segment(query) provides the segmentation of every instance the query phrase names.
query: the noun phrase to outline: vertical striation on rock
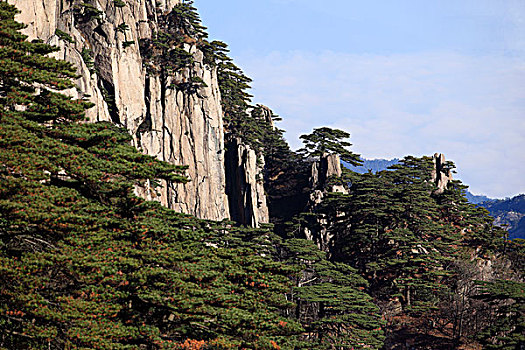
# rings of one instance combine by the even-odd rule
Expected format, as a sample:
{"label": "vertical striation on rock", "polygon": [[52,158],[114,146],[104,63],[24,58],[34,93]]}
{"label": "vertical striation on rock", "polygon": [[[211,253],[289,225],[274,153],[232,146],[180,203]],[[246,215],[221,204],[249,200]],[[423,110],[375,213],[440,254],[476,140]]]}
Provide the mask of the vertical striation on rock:
{"label": "vertical striation on rock", "polygon": [[332,177],[339,177],[342,175],[340,155],[335,154],[324,154],[318,161],[314,161],[311,166],[310,186],[314,189],[319,189],[331,192],[335,192],[348,193],[346,188],[341,185],[330,185],[328,180]]}
{"label": "vertical striation on rock", "polygon": [[434,192],[436,194],[440,194],[444,192],[447,187],[448,182],[452,180],[452,174],[449,168],[447,170],[445,156],[442,154],[435,153],[433,157],[434,168],[432,171],[432,180],[435,184],[437,188]]}
{"label": "vertical striation on rock", "polygon": [[[330,179],[334,177],[341,177],[342,173],[340,156],[336,154],[324,154],[320,159],[313,162],[311,166],[310,185],[312,189],[306,210],[317,215],[311,216],[305,218],[307,223],[303,228],[303,232],[306,238],[315,242],[320,249],[329,253],[333,247],[335,234],[330,227],[331,224],[326,215],[318,212],[318,208],[322,203],[327,192],[337,192],[347,194],[348,192],[344,185],[330,183]],[[344,216],[344,213],[339,214]]]}
{"label": "vertical striation on rock", "polygon": [[273,117],[274,115],[273,111],[268,107],[266,106],[261,104],[257,104],[257,106],[261,112],[262,116],[261,114],[262,119],[268,123],[271,127],[271,128],[275,128],[274,121]]}
{"label": "vertical striation on rock", "polygon": [[262,171],[264,167],[264,160],[262,155],[257,155],[255,151],[248,146],[242,143],[241,139],[235,138],[228,144],[226,155],[227,192],[229,199],[229,207],[232,220],[248,226],[259,227],[260,223],[269,223],[269,212],[264,191],[264,187]]}
{"label": "vertical striation on rock", "polygon": [[[125,6],[117,6],[114,0],[93,0],[86,3],[78,0],[8,0],[22,11],[16,19],[28,25],[24,32],[31,39],[40,39],[61,49],[53,55],[76,64],[78,68],[80,93],[74,90],[69,92],[74,98],[85,97],[96,105],[86,113],[90,121],[111,121],[127,128],[133,137],[133,143],[145,153],[169,162],[188,166],[187,174],[191,181],[185,185],[165,184],[161,189],[137,188],[137,193],[149,199],[157,200],[169,207],[205,219],[220,220],[229,217],[228,199],[225,192],[224,149],[224,136],[221,103],[216,71],[205,64],[203,55],[194,43],[185,44],[184,50],[192,54],[193,60],[191,67],[184,69],[173,77],[160,77],[148,71],[140,51],[140,39],[150,39],[159,27],[159,16],[168,13],[180,0],[147,0],[125,1]],[[200,78],[205,83],[195,91],[180,90],[173,81],[183,81],[191,76]]]}

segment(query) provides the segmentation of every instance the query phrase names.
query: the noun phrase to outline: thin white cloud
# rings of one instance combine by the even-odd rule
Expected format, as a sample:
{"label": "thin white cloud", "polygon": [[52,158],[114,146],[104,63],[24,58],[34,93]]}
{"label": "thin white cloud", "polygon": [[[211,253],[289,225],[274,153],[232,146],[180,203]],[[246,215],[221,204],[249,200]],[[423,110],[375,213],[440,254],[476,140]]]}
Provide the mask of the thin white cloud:
{"label": "thin white cloud", "polygon": [[525,191],[525,89],[525,64],[518,58],[499,56],[476,57],[452,53],[424,53],[381,55],[360,55],[332,52],[317,54],[302,52],[276,53],[262,57],[253,55],[239,57],[239,63],[254,80],[253,87],[257,102],[267,104],[284,118],[282,125],[292,146],[299,146],[298,135],[309,132],[314,127],[325,125],[342,128],[352,133],[353,150],[367,157],[401,157],[408,154],[419,155],[441,152],[456,162],[463,181],[471,186],[472,191],[496,197],[508,196]]}
{"label": "thin white cloud", "polygon": [[518,52],[523,56],[525,53],[525,2],[521,0],[510,0],[503,16],[506,24],[505,37],[505,46],[512,52]]}

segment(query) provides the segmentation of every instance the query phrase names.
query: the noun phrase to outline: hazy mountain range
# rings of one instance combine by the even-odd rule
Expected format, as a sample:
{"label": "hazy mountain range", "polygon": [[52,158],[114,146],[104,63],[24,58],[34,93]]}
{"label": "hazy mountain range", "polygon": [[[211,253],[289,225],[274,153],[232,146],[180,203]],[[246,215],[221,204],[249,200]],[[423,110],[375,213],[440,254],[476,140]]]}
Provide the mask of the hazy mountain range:
{"label": "hazy mountain range", "polygon": [[[525,193],[512,198],[498,199],[490,198],[484,195],[477,195],[473,194],[467,190],[465,194],[466,199],[471,203],[479,205],[487,209],[494,218],[496,224],[502,226],[506,225],[508,229],[510,238],[525,238]],[[376,172],[384,170],[393,165],[399,163],[399,159],[396,158],[392,159],[362,159],[364,165],[358,166],[354,166],[343,161],[343,165],[351,170],[362,174],[369,171]]]}
{"label": "hazy mountain range", "polygon": [[520,195],[510,198],[486,201],[480,204],[478,204],[486,208],[495,219],[495,223],[501,226],[506,225],[508,228],[510,238],[525,238],[525,194],[520,194]]}
{"label": "hazy mountain range", "polygon": [[343,165],[349,169],[358,173],[362,174],[371,171],[375,173],[379,171],[385,170],[389,167],[396,164],[400,161],[398,158],[390,159],[391,160],[385,159],[366,159],[360,158],[364,165],[358,166],[354,166],[350,164],[343,161]]}

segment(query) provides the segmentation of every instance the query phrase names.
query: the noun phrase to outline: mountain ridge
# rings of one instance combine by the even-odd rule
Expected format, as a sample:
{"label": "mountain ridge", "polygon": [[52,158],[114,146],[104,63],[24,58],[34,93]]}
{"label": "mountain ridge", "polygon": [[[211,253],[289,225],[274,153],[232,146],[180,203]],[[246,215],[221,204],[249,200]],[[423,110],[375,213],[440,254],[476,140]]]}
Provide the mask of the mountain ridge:
{"label": "mountain ridge", "polygon": [[497,225],[506,227],[509,233],[509,238],[513,239],[520,238],[525,239],[525,194],[521,194],[510,198],[486,201],[478,204],[488,210],[495,219],[495,224]]}
{"label": "mountain ridge", "polygon": [[[372,159],[360,158],[364,165],[358,166],[354,166],[348,163],[343,161],[342,164],[346,167],[351,170],[362,174],[370,170],[374,173],[379,171],[386,170],[391,166],[400,163],[398,158],[387,159],[379,158]],[[479,204],[483,202],[493,201],[498,199],[490,198],[482,194],[476,195],[467,190],[466,189],[465,194],[466,198],[473,204]]]}
{"label": "mountain ridge", "polygon": [[[484,195],[478,195],[472,194],[468,189],[464,189],[464,196],[470,203],[478,205],[488,210],[495,219],[495,224],[499,226],[506,227],[509,233],[509,238],[513,239],[518,238],[525,238],[525,195],[520,194],[510,198],[500,199],[490,198]],[[380,171],[387,170],[391,166],[399,163],[399,159],[368,159],[360,158],[364,165],[358,166],[354,166],[346,162],[342,161],[342,165],[351,170],[362,174],[370,171],[374,173]]]}
{"label": "mountain ridge", "polygon": [[[420,157],[406,156],[388,171],[355,173],[341,168],[341,159],[354,162],[358,156],[348,149],[349,132],[322,126],[301,137],[305,147],[294,153],[272,122],[279,119],[267,107],[252,104],[248,89],[251,80],[230,60],[225,42],[209,41],[192,1],[68,0],[34,0],[19,3],[24,11],[41,10],[23,15],[34,19],[29,29],[44,36],[31,42],[18,32],[24,27],[13,20],[17,9],[0,1],[0,104],[0,281],[0,329],[0,349],[96,349],[165,350],[250,349],[258,350],[395,349],[406,347],[437,350],[471,346],[521,346],[524,320],[523,250],[520,241],[507,241],[486,210],[465,200],[464,185],[450,176],[456,166],[441,154]],[[78,59],[79,68],[48,55]],[[86,123],[85,114],[102,118]],[[93,100],[89,90],[102,95]],[[59,44],[55,49],[41,41]]]}

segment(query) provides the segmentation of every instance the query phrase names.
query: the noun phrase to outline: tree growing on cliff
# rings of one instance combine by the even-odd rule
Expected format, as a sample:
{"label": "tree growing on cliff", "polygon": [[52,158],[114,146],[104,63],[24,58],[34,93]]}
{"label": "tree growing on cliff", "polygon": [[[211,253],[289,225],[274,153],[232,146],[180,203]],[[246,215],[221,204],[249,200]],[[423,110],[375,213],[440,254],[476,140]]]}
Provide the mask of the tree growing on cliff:
{"label": "tree growing on cliff", "polygon": [[338,154],[341,159],[353,165],[357,166],[361,164],[359,155],[352,152],[346,148],[352,145],[352,144],[344,140],[349,138],[350,134],[342,130],[325,127],[314,129],[311,134],[301,135],[299,139],[303,139],[304,147],[298,151],[306,157],[321,157],[324,153]]}
{"label": "tree growing on cliff", "polygon": [[[24,40],[27,38],[18,31],[25,26],[13,20],[15,9],[4,2],[0,2],[0,58],[1,62],[0,75],[0,103],[2,107],[3,113],[9,111],[14,112],[18,106],[24,106],[26,116],[41,122],[52,120],[77,120],[82,118],[85,106],[81,102],[71,103],[70,99],[63,95],[49,90],[54,89],[59,90],[72,87],[73,83],[68,79],[76,76],[74,66],[64,61],[58,61],[44,56],[56,50],[51,47],[42,43],[30,43]],[[40,84],[47,88],[40,90],[36,88],[34,84]]]}
{"label": "tree growing on cliff", "polygon": [[[302,329],[299,324],[280,315],[280,309],[290,306],[283,296],[289,288],[287,267],[260,254],[261,245],[247,242],[243,245],[234,245],[234,230],[228,222],[215,224],[171,211],[153,202],[147,202],[134,195],[134,185],[158,179],[184,183],[183,167],[169,164],[140,153],[132,146],[126,131],[108,123],[77,123],[84,119],[86,104],[55,91],[73,86],[69,78],[75,76],[72,65],[44,56],[55,49],[40,43],[28,43],[18,31],[22,26],[13,20],[17,9],[1,0],[0,5],[0,96],[1,100],[0,151],[0,330],[0,348],[61,349],[65,348],[132,349],[244,348],[267,349],[286,346]],[[223,247],[212,243],[221,240]]]}
{"label": "tree growing on cliff", "polygon": [[[196,93],[200,87],[207,87],[201,77],[195,75],[192,67],[194,63],[193,53],[188,50],[187,45],[194,45],[202,50],[205,55],[205,62],[209,63],[207,57],[213,55],[212,46],[207,40],[206,28],[202,25],[199,14],[191,1],[183,1],[172,8],[170,12],[157,14],[158,27],[152,39],[140,39],[140,49],[148,72],[159,75],[163,84],[169,84],[165,88],[176,88],[191,93]],[[176,75],[186,69],[190,77],[181,77]]]}

